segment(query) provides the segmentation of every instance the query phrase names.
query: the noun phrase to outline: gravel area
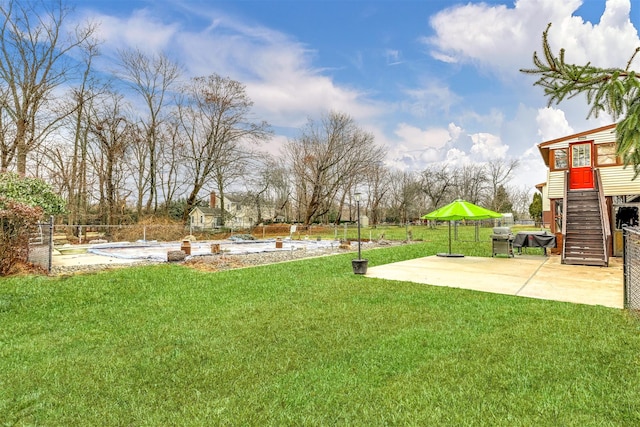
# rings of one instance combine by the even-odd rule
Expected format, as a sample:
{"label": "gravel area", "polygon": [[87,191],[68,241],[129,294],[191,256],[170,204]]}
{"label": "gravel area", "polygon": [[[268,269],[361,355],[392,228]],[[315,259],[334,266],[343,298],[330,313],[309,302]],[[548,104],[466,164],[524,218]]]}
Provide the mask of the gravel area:
{"label": "gravel area", "polygon": [[[236,255],[223,254],[217,255],[201,255],[188,257],[181,264],[204,271],[220,271],[296,260],[306,258],[332,255],[351,252],[357,252],[357,245],[353,242],[350,249],[341,249],[337,246],[313,250],[301,249],[281,251],[269,251]],[[56,266],[52,268],[51,275],[65,275],[81,273],[89,273],[120,268],[157,264],[163,261],[147,260],[142,260],[125,264],[96,264],[90,265]],[[365,250],[402,244],[407,242],[378,241],[380,242],[368,242],[361,248]]]}

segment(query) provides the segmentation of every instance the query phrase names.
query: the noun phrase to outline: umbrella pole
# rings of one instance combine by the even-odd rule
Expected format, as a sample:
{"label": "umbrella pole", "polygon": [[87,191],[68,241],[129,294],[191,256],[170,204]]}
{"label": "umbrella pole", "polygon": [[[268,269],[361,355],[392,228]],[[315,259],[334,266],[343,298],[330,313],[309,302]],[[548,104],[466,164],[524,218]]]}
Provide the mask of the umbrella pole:
{"label": "umbrella pole", "polygon": [[451,221],[449,221],[449,230],[448,228],[449,234],[449,254],[452,254],[451,243]]}

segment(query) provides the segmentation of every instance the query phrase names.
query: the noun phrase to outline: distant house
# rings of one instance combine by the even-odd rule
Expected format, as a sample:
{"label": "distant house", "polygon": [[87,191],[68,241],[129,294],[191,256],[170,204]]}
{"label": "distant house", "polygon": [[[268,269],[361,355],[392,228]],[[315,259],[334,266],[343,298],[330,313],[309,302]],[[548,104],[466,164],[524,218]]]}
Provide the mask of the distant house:
{"label": "distant house", "polygon": [[[234,228],[248,228],[254,226],[258,217],[256,208],[244,199],[232,196],[224,196],[224,226]],[[222,212],[220,200],[214,193],[211,193],[209,207],[196,206],[189,214],[191,227],[197,230],[204,230],[218,228],[222,226]],[[273,215],[273,208],[269,208],[262,206],[262,216],[269,218]]]}
{"label": "distant house", "polygon": [[548,169],[546,182],[536,186],[543,196],[543,223],[549,224],[551,231],[556,234],[562,253],[562,262],[570,264],[608,265],[608,257],[622,255],[622,227],[626,225],[638,225],[640,205],[640,179],[634,179],[634,167],[624,167],[622,160],[616,154],[616,125],[612,124],[587,131],[544,142],[537,146]]}
{"label": "distant house", "polygon": [[220,227],[222,223],[222,210],[218,208],[196,206],[189,214],[190,220],[190,224],[193,229],[200,230],[212,229]]}

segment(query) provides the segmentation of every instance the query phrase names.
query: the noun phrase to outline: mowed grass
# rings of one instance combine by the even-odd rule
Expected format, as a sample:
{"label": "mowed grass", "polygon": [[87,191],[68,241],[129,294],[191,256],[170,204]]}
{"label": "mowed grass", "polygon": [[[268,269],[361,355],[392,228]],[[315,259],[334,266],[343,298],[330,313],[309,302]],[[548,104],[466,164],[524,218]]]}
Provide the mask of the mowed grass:
{"label": "mowed grass", "polygon": [[[56,278],[36,277],[0,279],[0,418],[2,425],[293,425],[510,425],[636,426],[640,421],[640,326],[634,317],[621,310],[366,278],[352,274],[353,253],[209,274],[174,265],[127,268],[95,274]],[[363,252],[371,266],[443,252],[445,229],[435,230],[432,241]],[[490,253],[490,242],[477,243],[456,242],[453,251]]]}

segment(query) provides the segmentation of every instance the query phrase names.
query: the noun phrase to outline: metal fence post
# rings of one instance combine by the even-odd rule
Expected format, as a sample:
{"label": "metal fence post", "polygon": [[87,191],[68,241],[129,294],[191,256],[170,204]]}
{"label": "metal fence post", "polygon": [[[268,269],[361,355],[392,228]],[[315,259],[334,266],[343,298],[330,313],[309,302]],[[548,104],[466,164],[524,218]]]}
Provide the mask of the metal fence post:
{"label": "metal fence post", "polygon": [[48,264],[47,271],[50,273],[52,269],[53,243],[54,225],[54,217],[51,215],[49,219],[49,232],[48,253]]}

